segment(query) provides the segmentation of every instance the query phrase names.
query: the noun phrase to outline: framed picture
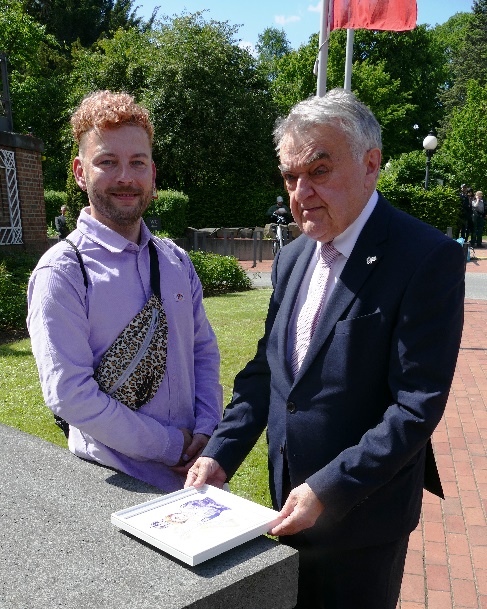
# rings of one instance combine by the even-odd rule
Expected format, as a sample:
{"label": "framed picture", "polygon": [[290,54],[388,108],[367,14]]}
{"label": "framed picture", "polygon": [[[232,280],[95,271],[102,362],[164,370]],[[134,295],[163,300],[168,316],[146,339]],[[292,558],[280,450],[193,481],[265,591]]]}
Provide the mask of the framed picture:
{"label": "framed picture", "polygon": [[111,514],[111,523],[118,527],[190,565],[194,566],[269,531],[279,521],[278,512],[228,492],[205,484],[201,489],[190,488],[174,492],[135,506]]}

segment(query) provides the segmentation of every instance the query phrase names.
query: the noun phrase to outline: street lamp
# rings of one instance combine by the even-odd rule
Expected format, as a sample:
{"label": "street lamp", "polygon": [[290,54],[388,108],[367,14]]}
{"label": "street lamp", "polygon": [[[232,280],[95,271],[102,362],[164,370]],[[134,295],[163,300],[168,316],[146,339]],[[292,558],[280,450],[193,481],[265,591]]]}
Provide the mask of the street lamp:
{"label": "street lamp", "polygon": [[424,138],[423,143],[423,147],[426,152],[426,158],[427,158],[426,162],[425,185],[425,189],[428,189],[430,160],[437,146],[438,141],[432,129],[429,134]]}

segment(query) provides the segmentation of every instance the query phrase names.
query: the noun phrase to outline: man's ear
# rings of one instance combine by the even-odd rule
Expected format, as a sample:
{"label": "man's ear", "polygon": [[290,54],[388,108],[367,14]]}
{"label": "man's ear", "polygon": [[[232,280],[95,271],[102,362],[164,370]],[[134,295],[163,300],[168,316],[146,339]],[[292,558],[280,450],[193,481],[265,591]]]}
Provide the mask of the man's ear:
{"label": "man's ear", "polygon": [[377,175],[380,169],[382,155],[380,149],[376,148],[371,148],[373,149],[368,150],[366,154],[366,158],[367,174],[373,174]]}
{"label": "man's ear", "polygon": [[86,182],[85,178],[81,159],[77,156],[73,161],[73,171],[76,182],[81,189],[81,190],[86,191]]}

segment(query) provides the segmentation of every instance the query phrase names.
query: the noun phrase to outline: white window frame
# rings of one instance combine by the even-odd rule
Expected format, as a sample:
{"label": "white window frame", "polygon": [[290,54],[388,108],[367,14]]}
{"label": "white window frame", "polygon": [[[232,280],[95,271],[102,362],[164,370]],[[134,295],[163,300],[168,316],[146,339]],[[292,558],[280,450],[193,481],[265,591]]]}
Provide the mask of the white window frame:
{"label": "white window frame", "polygon": [[22,232],[20,208],[20,203],[17,185],[17,175],[15,163],[15,153],[12,151],[0,149],[0,169],[5,169],[7,195],[9,210],[10,222],[10,226],[4,227],[0,227],[0,245],[5,245],[22,244]]}

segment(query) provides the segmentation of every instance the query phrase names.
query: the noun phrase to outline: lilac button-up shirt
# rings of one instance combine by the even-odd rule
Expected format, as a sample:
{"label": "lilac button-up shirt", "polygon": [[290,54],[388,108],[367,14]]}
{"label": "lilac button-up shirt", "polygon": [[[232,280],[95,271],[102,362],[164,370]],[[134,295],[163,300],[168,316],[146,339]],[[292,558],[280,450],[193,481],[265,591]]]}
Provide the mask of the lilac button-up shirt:
{"label": "lilac button-up shirt", "polygon": [[[87,272],[89,285],[86,291],[80,266],[73,249],[65,242],[58,243],[42,256],[31,277],[28,292],[29,311],[27,321],[45,402],[50,409],[70,423],[69,448],[76,455],[115,468],[169,492],[181,488],[184,480],[169,468],[180,460],[183,444],[182,428],[210,436],[222,416],[222,391],[219,381],[219,355],[216,340],[203,308],[201,284],[186,253],[169,240],[154,238],[143,222],[140,245],[136,245],[91,217],[87,208],[81,212],[76,229],[69,237],[80,251]],[[151,295],[149,255],[147,244],[152,237],[158,252],[162,299],[167,319],[168,333],[166,372],[162,383],[153,399],[137,411],[132,410],[100,390],[92,375],[103,355],[123,329],[142,308]]]}

